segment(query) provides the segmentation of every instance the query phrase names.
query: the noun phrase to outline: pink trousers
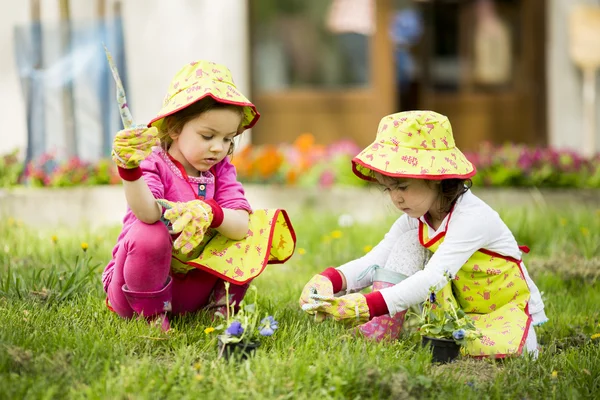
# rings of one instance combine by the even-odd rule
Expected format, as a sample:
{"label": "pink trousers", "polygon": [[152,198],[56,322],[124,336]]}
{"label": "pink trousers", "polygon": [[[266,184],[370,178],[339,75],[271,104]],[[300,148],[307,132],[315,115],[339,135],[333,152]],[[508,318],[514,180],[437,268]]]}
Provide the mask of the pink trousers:
{"label": "pink trousers", "polygon": [[[113,274],[107,290],[108,301],[115,312],[122,317],[129,318],[134,315],[134,311],[126,297],[122,287],[127,287],[129,295],[133,292],[143,297],[145,293],[150,293],[160,291],[168,281],[168,276],[172,277],[171,299],[164,299],[160,301],[169,301],[172,314],[180,314],[197,311],[207,306],[209,302],[216,301],[221,304],[224,291],[224,281],[217,277],[203,270],[195,269],[185,274],[171,274],[170,269],[172,246],[172,238],[164,224],[160,221],[153,224],[146,224],[138,220],[129,230],[116,254]],[[249,283],[242,285],[231,285],[229,291],[233,301],[240,302],[243,298]]]}

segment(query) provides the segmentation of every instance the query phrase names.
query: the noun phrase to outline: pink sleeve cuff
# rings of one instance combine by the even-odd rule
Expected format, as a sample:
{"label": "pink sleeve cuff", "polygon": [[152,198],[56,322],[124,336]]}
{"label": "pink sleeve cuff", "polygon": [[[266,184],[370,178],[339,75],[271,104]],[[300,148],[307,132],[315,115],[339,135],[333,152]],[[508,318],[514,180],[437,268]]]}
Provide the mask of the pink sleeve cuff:
{"label": "pink sleeve cuff", "polygon": [[387,305],[380,291],[375,291],[365,295],[366,301],[369,308],[370,316],[371,319],[379,316],[388,314],[389,312]]}
{"label": "pink sleeve cuff", "polygon": [[330,267],[321,272],[320,275],[324,276],[329,279],[332,283],[333,291],[333,293],[337,293],[341,291],[342,289],[342,284],[343,282],[342,277],[339,271],[334,268]]}
{"label": "pink sleeve cuff", "polygon": [[142,177],[142,170],[140,167],[136,167],[131,169],[127,169],[120,167],[118,167],[118,173],[120,177],[124,180],[129,181],[135,181]]}

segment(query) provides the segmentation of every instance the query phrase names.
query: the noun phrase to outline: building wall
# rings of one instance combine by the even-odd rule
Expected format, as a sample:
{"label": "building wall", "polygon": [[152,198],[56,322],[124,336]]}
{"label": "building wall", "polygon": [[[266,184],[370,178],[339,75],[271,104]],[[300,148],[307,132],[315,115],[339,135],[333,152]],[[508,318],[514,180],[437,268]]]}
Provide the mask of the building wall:
{"label": "building wall", "polygon": [[[246,2],[237,0],[180,0],[174,1],[152,0],[125,0],[122,4],[127,56],[128,98],[135,121],[149,121],[159,110],[170,81],[179,68],[188,62],[198,59],[207,59],[227,65],[232,71],[235,82],[243,93],[249,93],[249,82],[247,38],[247,17]],[[25,103],[16,66],[13,30],[16,25],[27,24],[30,20],[30,1],[0,0],[0,6],[3,10],[3,22],[0,26],[0,46],[3,56],[0,60],[0,117],[5,123],[0,142],[0,155],[17,148],[25,149],[27,140]],[[95,19],[96,2],[70,1],[72,20],[82,21]],[[58,0],[41,0],[42,21],[57,21],[59,17]],[[107,12],[111,12],[114,0],[107,0]]]}
{"label": "building wall", "polygon": [[[598,4],[597,0],[552,0],[547,3],[549,8],[547,12],[548,24],[547,52],[548,74],[548,110],[549,144],[559,148],[570,148],[576,150],[581,150],[584,143],[583,137],[584,121],[583,97],[582,88],[583,82],[581,72],[571,59],[569,53],[569,22],[568,17],[573,6],[580,4]],[[600,151],[600,78],[597,74],[596,79],[597,84],[595,92],[597,97],[596,110],[596,151]]]}
{"label": "building wall", "polygon": [[[185,63],[200,58],[206,58],[226,64],[232,71],[238,85],[244,93],[248,93],[250,85],[248,68],[247,27],[247,2],[239,0],[180,0],[167,2],[159,0],[125,0],[123,4],[129,84],[129,97],[134,117],[141,121],[147,121],[158,111],[169,82],[174,73]],[[583,126],[582,81],[581,73],[571,61],[568,52],[568,13],[574,4],[595,4],[596,0],[552,0],[547,3],[548,33],[547,41],[548,83],[548,114],[549,143],[554,146],[578,149],[582,146]],[[30,16],[29,1],[0,0],[3,13],[3,22],[0,26],[0,46],[3,56],[0,60],[0,117],[4,123],[0,144],[0,155],[16,148],[24,149],[26,145],[26,126],[25,105],[16,68],[13,30],[15,25],[28,23]],[[71,1],[73,19],[90,19],[94,17],[95,2]],[[54,0],[42,0],[42,20],[49,21],[58,20],[58,2]],[[596,125],[598,138],[600,134],[600,120]],[[600,101],[598,101],[596,114],[600,116]],[[107,0],[109,11],[113,0]],[[600,136],[596,141],[600,150]]]}

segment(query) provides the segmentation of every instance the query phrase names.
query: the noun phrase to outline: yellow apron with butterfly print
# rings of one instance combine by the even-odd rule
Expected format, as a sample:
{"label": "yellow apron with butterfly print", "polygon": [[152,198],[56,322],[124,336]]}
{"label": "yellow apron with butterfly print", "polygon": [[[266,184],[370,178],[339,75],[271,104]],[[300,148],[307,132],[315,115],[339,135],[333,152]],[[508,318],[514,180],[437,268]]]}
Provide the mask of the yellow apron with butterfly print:
{"label": "yellow apron with butterfly print", "polygon": [[[490,356],[499,358],[521,354],[531,325],[531,317],[528,310],[528,303],[530,292],[521,268],[521,261],[486,250],[480,249],[471,256],[448,285],[437,294],[438,302],[443,308],[450,302],[460,307],[472,318],[477,329],[482,333],[482,337],[470,341],[460,350],[466,355],[476,357]],[[443,242],[446,231],[431,239],[426,235],[427,228],[420,220],[419,233],[421,244],[434,253]]]}
{"label": "yellow apron with butterfly print", "polygon": [[283,263],[293,255],[296,240],[295,233],[285,210],[277,209],[257,209],[250,214],[249,229],[247,237],[241,240],[232,240],[222,235],[212,228],[208,230],[199,246],[187,255],[174,251],[172,255],[171,272],[178,274],[185,273],[197,267],[234,284],[243,284],[258,276],[268,264]]}

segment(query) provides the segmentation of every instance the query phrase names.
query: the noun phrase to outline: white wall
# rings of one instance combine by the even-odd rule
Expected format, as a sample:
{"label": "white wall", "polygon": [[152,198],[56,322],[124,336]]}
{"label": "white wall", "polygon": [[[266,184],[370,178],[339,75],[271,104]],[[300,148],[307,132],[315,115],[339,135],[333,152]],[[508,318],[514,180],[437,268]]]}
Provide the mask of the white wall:
{"label": "white wall", "polygon": [[6,153],[16,148],[24,149],[26,145],[26,123],[25,106],[14,56],[15,52],[13,40],[13,29],[15,25],[27,22],[29,18],[29,7],[26,1],[17,2],[10,0],[0,0],[0,6],[3,15],[0,27],[0,51],[2,55],[0,59],[0,119],[3,123],[3,128],[0,133],[0,154]]}
{"label": "white wall", "polygon": [[[230,68],[238,88],[250,97],[246,1],[236,0],[122,0],[127,57],[128,87],[128,100],[131,104],[133,116],[137,123],[149,121],[159,110],[171,79],[184,64],[197,59],[207,59],[224,64]],[[25,104],[16,67],[13,30],[16,25],[28,23],[30,16],[29,1],[0,0],[3,16],[0,26],[0,46],[3,56],[0,60],[0,119],[4,122],[0,143],[0,155],[19,147],[24,152],[27,137],[26,126]],[[94,18],[96,2],[89,1],[71,0],[71,13],[74,20],[89,20]],[[42,0],[42,21],[56,21],[59,17],[58,0]],[[107,10],[111,11],[114,0],[107,0]]]}
{"label": "white wall", "polygon": [[[548,111],[549,143],[554,147],[581,150],[584,143],[584,117],[582,85],[582,73],[571,60],[569,53],[569,14],[573,6],[580,4],[599,4],[597,0],[552,0],[548,3],[548,31],[547,48],[548,76]],[[600,151],[600,90],[600,76],[596,75],[596,96],[597,100],[596,109],[596,151]]]}

